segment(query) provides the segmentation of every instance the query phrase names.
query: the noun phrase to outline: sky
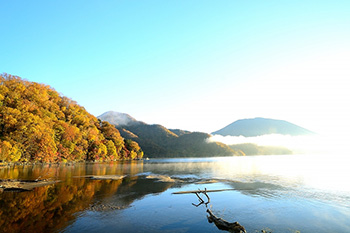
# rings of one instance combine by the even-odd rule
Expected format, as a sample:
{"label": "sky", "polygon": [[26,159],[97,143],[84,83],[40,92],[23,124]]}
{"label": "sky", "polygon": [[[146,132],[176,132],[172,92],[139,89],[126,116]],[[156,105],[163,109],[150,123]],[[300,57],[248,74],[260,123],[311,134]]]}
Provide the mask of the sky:
{"label": "sky", "polygon": [[245,1],[231,0],[208,1],[204,0],[99,0],[49,1],[30,0],[0,0],[1,17],[0,22],[0,72],[19,76],[24,79],[49,85],[61,94],[74,100],[96,117],[107,111],[123,112],[149,124],[161,124],[168,128],[176,128],[193,131],[213,132],[239,119],[261,117],[285,120],[321,134],[347,135],[350,129],[350,80],[350,1],[294,0]]}

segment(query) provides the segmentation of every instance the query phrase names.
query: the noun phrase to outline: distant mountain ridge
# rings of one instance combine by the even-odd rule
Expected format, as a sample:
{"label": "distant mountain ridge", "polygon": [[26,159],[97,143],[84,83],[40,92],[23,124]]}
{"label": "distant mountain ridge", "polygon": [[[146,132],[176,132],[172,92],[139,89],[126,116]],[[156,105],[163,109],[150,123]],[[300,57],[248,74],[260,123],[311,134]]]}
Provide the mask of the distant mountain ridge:
{"label": "distant mountain ridge", "polygon": [[[117,112],[108,112],[98,117],[100,119],[108,122],[116,126],[122,136],[127,139],[131,139],[137,142],[141,147],[145,156],[152,157],[198,157],[223,156],[242,155],[225,144],[218,142],[209,142],[206,140],[212,136],[206,133],[194,132],[176,129],[168,129],[161,125],[156,124],[150,125],[136,120],[127,114],[123,115]],[[126,121],[123,117],[127,117]]]}
{"label": "distant mountain ridge", "polygon": [[[156,124],[150,125],[136,119],[127,114],[110,111],[98,116],[98,118],[111,123],[118,129],[122,137],[136,141],[141,147],[146,157],[198,157],[221,156],[244,155],[268,155],[293,154],[293,151],[287,148],[275,146],[260,146],[251,143],[228,145],[218,142],[209,142],[210,134],[198,132],[193,132],[177,129],[168,129],[162,125]],[[251,137],[269,134],[298,135],[314,134],[313,132],[286,121],[263,118],[256,118],[252,119],[244,119],[236,121],[220,130],[213,132],[212,134],[239,136]]]}
{"label": "distant mountain ridge", "polygon": [[224,136],[239,136],[252,137],[270,134],[276,134],[296,136],[315,134],[311,131],[291,123],[283,120],[278,120],[266,118],[255,118],[251,119],[244,119],[238,120],[217,131],[211,133],[216,134]]}

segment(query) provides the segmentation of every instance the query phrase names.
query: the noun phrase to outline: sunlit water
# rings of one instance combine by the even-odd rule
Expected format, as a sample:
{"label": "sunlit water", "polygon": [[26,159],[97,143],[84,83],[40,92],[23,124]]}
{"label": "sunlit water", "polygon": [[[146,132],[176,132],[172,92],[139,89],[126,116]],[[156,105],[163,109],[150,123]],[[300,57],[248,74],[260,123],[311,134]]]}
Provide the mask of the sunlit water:
{"label": "sunlit water", "polygon": [[[260,232],[264,229],[273,232],[350,232],[350,172],[348,168],[349,160],[344,156],[292,155],[294,156],[260,156],[219,158],[171,159],[156,159],[145,161],[114,163],[93,163],[59,166],[22,166],[0,169],[0,178],[23,179],[49,178],[62,181],[53,185],[37,188],[33,191],[18,193],[4,192],[0,194],[0,229],[5,232],[222,232],[206,220],[206,206],[194,207],[192,203],[198,204],[198,200],[195,194],[172,194],[172,192],[202,189],[232,189],[227,191],[209,193],[211,201],[208,206],[215,215],[231,222],[238,221],[249,232]],[[127,175],[121,180],[92,180],[85,177],[92,175]],[[173,179],[163,180],[154,178],[167,176]],[[212,180],[217,182],[203,182]]]}

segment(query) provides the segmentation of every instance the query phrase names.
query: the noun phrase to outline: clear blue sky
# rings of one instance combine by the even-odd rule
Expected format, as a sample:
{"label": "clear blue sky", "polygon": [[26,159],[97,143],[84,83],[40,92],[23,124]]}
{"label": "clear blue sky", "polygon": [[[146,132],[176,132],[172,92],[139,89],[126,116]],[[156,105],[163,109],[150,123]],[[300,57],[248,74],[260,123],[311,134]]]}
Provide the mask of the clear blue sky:
{"label": "clear blue sky", "polygon": [[100,1],[78,0],[70,1],[0,0],[1,17],[0,22],[0,71],[19,76],[25,79],[49,85],[64,95],[70,97],[96,116],[110,110],[128,113],[137,119],[150,123],[158,123],[170,128],[178,128],[196,131],[213,132],[240,118],[265,117],[287,120],[317,132],[348,133],[343,129],[349,129],[350,69],[350,1],[297,1],[284,0],[254,1],[156,0]]}

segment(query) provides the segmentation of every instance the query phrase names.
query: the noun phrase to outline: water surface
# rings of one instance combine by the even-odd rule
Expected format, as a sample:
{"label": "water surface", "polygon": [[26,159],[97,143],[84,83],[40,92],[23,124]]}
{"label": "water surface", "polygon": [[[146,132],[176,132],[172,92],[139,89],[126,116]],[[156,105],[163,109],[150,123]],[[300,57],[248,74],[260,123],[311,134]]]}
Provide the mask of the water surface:
{"label": "water surface", "polygon": [[[0,193],[0,229],[5,232],[222,232],[213,225],[207,222],[205,205],[194,207],[192,203],[198,204],[198,198],[193,194],[176,195],[172,192],[202,189],[232,189],[229,191],[209,193],[211,201],[208,207],[215,215],[231,222],[238,221],[249,232],[259,232],[264,229],[274,232],[350,232],[350,188],[349,181],[350,173],[347,168],[348,161],[345,156],[322,157],[315,155],[291,156],[263,156],[216,158],[156,159],[147,161],[100,163],[89,163],[70,165],[48,165],[20,166],[0,169],[0,178],[21,179],[35,179],[39,178],[59,180],[61,182],[51,185],[37,188],[32,191],[19,193],[7,192]],[[122,180],[94,180],[86,177],[92,175],[126,175]]]}

